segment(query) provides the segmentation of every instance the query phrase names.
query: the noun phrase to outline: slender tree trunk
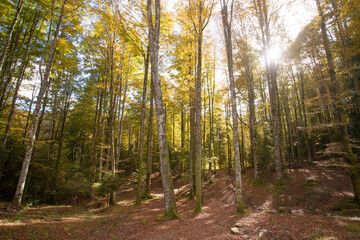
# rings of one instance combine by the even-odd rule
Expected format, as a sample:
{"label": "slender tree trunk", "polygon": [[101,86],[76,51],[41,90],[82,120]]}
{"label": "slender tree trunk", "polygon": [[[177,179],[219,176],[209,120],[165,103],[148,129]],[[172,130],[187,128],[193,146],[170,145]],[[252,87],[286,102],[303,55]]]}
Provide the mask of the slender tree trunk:
{"label": "slender tree trunk", "polygon": [[[99,182],[101,182],[102,178],[103,166],[104,156],[104,152],[105,134],[105,114],[107,106],[107,100],[106,93],[106,89],[102,89],[103,101],[102,119],[101,128],[101,138],[99,160]],[[101,112],[100,113],[101,115]]]}
{"label": "slender tree trunk", "polygon": [[41,80],[41,85],[39,93],[37,98],[37,102],[36,107],[33,114],[33,120],[29,140],[20,175],[16,190],[15,196],[13,201],[20,205],[22,199],[24,188],[29,167],[31,159],[32,152],[35,140],[35,135],[37,128],[39,114],[43,97],[48,85],[48,82],[54,58],[56,46],[63,18],[64,10],[67,0],[64,0],[62,6],[60,15],[54,35],[54,38],[49,53],[45,72],[44,76]]}
{"label": "slender tree trunk", "polygon": [[241,166],[241,172],[244,173],[245,173],[245,152],[244,139],[243,122],[242,114],[241,103],[240,98],[239,101],[239,107],[240,111],[239,114],[240,124],[241,142],[240,160]]}
{"label": "slender tree trunk", "polygon": [[[1,143],[0,150],[0,180],[1,180],[4,164],[5,166],[5,151],[6,145],[10,131],[11,126],[13,118],[15,111],[16,102],[18,97],[18,93],[25,73],[25,71],[30,60],[30,53],[33,48],[34,44],[37,41],[38,33],[35,37],[35,38],[32,45],[31,43],[32,37],[37,25],[37,23],[33,23],[33,25],[30,31],[30,35],[27,42],[27,46],[24,55],[22,63],[20,67],[19,74],[18,79],[17,77],[16,85],[10,110],[7,123],[4,134],[4,136]],[[37,18],[38,17],[33,18],[36,20]]]}
{"label": "slender tree trunk", "polygon": [[238,126],[238,122],[237,109],[235,87],[233,69],[232,41],[231,36],[232,12],[233,8],[232,6],[233,2],[231,2],[230,20],[229,20],[227,3],[223,0],[222,3],[222,8],[221,10],[223,27],[224,31],[225,41],[227,57],[228,69],[230,84],[231,103],[232,109],[233,131],[233,144],[234,152],[235,174],[235,183],[236,187],[235,192],[237,212],[239,214],[244,214],[245,212],[242,196],[241,170],[240,159],[239,131]]}
{"label": "slender tree trunk", "polygon": [[250,61],[250,57],[246,52],[245,61],[245,71],[248,88],[249,115],[250,129],[250,141],[252,157],[254,168],[254,177],[256,181],[259,177],[258,161],[257,146],[256,138],[257,138],[256,120],[255,109],[255,100],[254,85],[252,69]]}
{"label": "slender tree trunk", "polygon": [[12,37],[13,32],[16,25],[18,21],[19,17],[24,5],[25,1],[19,0],[17,7],[17,11],[15,15],[14,19],[10,28],[9,31],[5,44],[4,44],[0,60],[0,73],[2,70],[4,61],[6,57],[8,48],[10,44]]}
{"label": "slender tree trunk", "polygon": [[63,106],[63,111],[61,119],[61,123],[60,134],[59,139],[57,156],[55,164],[55,172],[53,178],[53,185],[55,188],[56,189],[57,184],[57,180],[59,171],[59,167],[61,159],[63,144],[65,129],[66,121],[70,104],[71,95],[69,92],[68,96],[65,96],[65,98]]}
{"label": "slender tree trunk", "polygon": [[165,119],[162,95],[161,89],[161,85],[159,73],[159,46],[160,24],[160,13],[161,9],[160,0],[155,0],[155,24],[153,24],[152,7],[152,0],[147,0],[147,10],[148,22],[150,30],[150,50],[151,68],[153,85],[154,89],[154,93],[155,105],[156,109],[158,137],[160,156],[160,168],[162,179],[162,183],[164,192],[165,212],[165,218],[173,219],[176,218],[180,218],[177,212],[175,198],[172,181],[172,176],[170,167],[168,147],[168,143],[166,134],[166,130]]}
{"label": "slender tree trunk", "polygon": [[[304,83],[304,75],[302,71],[301,70],[300,77],[300,83],[301,99],[301,103],[303,110],[302,112],[304,117],[304,126],[307,127],[307,116],[305,102]],[[306,146],[307,152],[308,160],[311,164],[313,161],[313,156],[312,151],[310,146],[310,142],[309,133],[307,132],[304,133],[305,137]]]}
{"label": "slender tree trunk", "polygon": [[100,95],[98,91],[97,96],[96,105],[95,109],[95,113],[93,129],[91,145],[91,154],[90,158],[91,166],[91,182],[94,183],[96,178],[96,159],[97,153],[95,143],[97,141],[98,137],[98,125],[99,121],[98,116],[100,116],[101,110],[99,107],[99,101]]}
{"label": "slender tree trunk", "polygon": [[[118,110],[121,111],[120,120],[120,126],[118,130],[118,137],[117,135],[118,143],[117,147],[118,149],[118,156],[119,160],[121,156],[121,144],[122,138],[123,132],[122,134],[123,128],[123,123],[125,108],[126,99],[127,95],[128,84],[130,69],[130,58],[129,56],[128,63],[127,71],[126,75],[123,100],[122,99],[122,104],[118,103],[122,106],[118,106],[122,108]],[[130,143],[130,138],[129,141]]]}
{"label": "slender tree trunk", "polygon": [[[107,147],[108,145],[107,154],[107,163],[108,165],[110,161],[111,163],[111,173],[115,175],[116,171],[115,157],[113,156],[115,155],[114,150],[114,129],[115,119],[114,114],[116,103],[116,97],[114,93],[114,54],[115,36],[116,38],[115,33],[112,33],[112,36],[110,50],[110,102],[108,118],[108,126]],[[109,202],[110,206],[115,204],[114,199],[114,192],[111,192]]]}
{"label": "slender tree trunk", "polygon": [[[26,123],[25,124],[23,138],[25,139],[27,134],[31,127],[32,117],[31,119],[31,114],[33,106],[35,100],[36,90],[37,92],[36,86],[35,84],[33,90],[32,94],[32,98],[31,98],[26,119]],[[22,143],[23,146],[25,144],[25,140],[23,140]]]}
{"label": "slender tree trunk", "polygon": [[[196,197],[196,201],[195,212],[202,212],[202,179],[201,175],[202,169],[202,130],[201,125],[202,125],[201,100],[202,92],[201,90],[202,86],[201,79],[202,55],[202,32],[200,32],[198,38],[198,57],[197,74],[195,82],[195,139],[196,137],[195,144],[195,177]],[[201,13],[199,22],[201,22]]]}
{"label": "slender tree trunk", "polygon": [[119,167],[118,164],[120,159],[121,143],[119,138],[120,136],[120,128],[121,114],[122,100],[121,96],[122,92],[123,76],[124,64],[124,53],[123,53],[121,58],[121,62],[119,78],[118,95],[118,108],[117,113],[118,117],[117,122],[116,139],[115,148],[115,152],[116,166]]}
{"label": "slender tree trunk", "polygon": [[[107,156],[107,163],[111,162],[111,171],[114,175],[116,171],[116,170],[114,154],[114,125],[115,121],[114,116],[116,97],[114,93],[114,52],[115,38],[115,34],[111,34],[113,35],[113,37],[110,49],[110,87],[109,92],[110,90],[110,102],[108,119],[108,135],[107,144],[109,148],[108,147]],[[110,200],[110,204],[113,204],[113,193],[111,193]]]}
{"label": "slender tree trunk", "polygon": [[141,198],[143,190],[143,158],[144,152],[145,130],[145,121],[146,105],[147,85],[148,79],[149,61],[150,61],[149,57],[150,46],[148,46],[147,49],[146,56],[144,56],[145,71],[144,76],[143,89],[142,96],[141,113],[141,117],[140,121],[141,123],[140,129],[139,150],[139,154],[138,181],[137,192],[136,196],[135,205],[140,205],[141,203]]}
{"label": "slender tree trunk", "polygon": [[[284,104],[286,123],[288,129],[289,139],[289,145],[291,152],[292,165],[294,165],[295,161],[295,156],[294,147],[293,136],[291,126],[290,111],[288,103],[289,102],[288,95],[289,94],[286,88],[286,92],[284,94]],[[298,144],[300,144],[299,142]]]}
{"label": "slender tree trunk", "polygon": [[226,123],[225,121],[226,127],[227,144],[228,161],[227,163],[228,167],[228,171],[229,173],[232,167],[232,157],[231,144],[231,140],[229,132],[230,128],[229,119],[229,111],[227,105],[226,107]]}
{"label": "slender tree trunk", "polygon": [[343,99],[339,99],[339,83],[337,82],[333,58],[327,33],[325,22],[325,18],[319,0],[316,0],[317,5],[319,14],[321,18],[321,29],[328,66],[329,73],[331,82],[330,88],[330,92],[335,102],[335,109],[339,124],[341,122],[340,130],[342,139],[343,147],[346,153],[345,157],[346,157],[350,165],[351,174],[351,178],[355,197],[354,200],[356,203],[360,205],[360,179],[359,174],[358,159],[357,155],[353,153],[348,132],[344,110],[341,101]]}
{"label": "slender tree trunk", "polygon": [[[24,29],[25,21],[16,29],[16,34],[12,38],[7,55],[10,55],[5,59],[8,60],[4,62],[3,69],[0,80],[0,94],[1,92],[0,99],[0,116],[1,116],[6,105],[7,100],[11,92],[11,88],[13,87],[12,80],[13,73],[15,72],[18,65],[18,60],[21,53],[19,53],[23,48],[23,46],[29,27],[26,28],[22,41],[20,43],[20,38]],[[6,79],[6,81],[3,80]]]}
{"label": "slender tree trunk", "polygon": [[209,77],[208,76],[207,81],[208,97],[209,117],[209,138],[208,149],[209,167],[209,178],[211,182],[212,176],[212,156],[213,158],[212,151],[212,108],[211,104],[212,96],[211,90]]}
{"label": "slender tree trunk", "polygon": [[179,175],[180,179],[182,177],[183,169],[183,161],[184,155],[185,149],[184,151],[185,145],[185,116],[183,103],[180,103],[181,107],[181,111],[180,115],[181,119],[181,156],[179,160]]}
{"label": "slender tree trunk", "polygon": [[153,93],[153,82],[151,79],[151,86],[150,105],[149,122],[148,126],[147,145],[147,171],[146,175],[145,184],[144,197],[145,199],[152,198],[150,191],[151,182],[152,164],[153,152],[152,154],[153,148],[153,108],[154,108],[153,104],[154,100]]}
{"label": "slender tree trunk", "polygon": [[[49,86],[46,90],[45,97],[44,95],[42,106],[40,115],[38,119],[38,124],[35,135],[35,142],[39,140],[40,136],[41,128],[43,120],[45,115],[46,107],[48,100],[49,90]],[[34,159],[36,157],[37,149],[34,145],[31,157],[31,159]]]}
{"label": "slender tree trunk", "polygon": [[[273,137],[273,142],[274,150],[273,148],[276,177],[277,180],[281,180],[283,178],[281,158],[281,136],[279,124],[279,110],[278,106],[277,83],[277,73],[276,66],[273,60],[269,60],[267,54],[264,53],[265,57],[266,75],[268,83],[269,92],[270,98],[271,114],[271,118]],[[270,26],[268,12],[268,5],[266,0],[253,0],[254,5],[257,16],[260,26],[263,49],[265,53],[270,49],[271,38],[270,31]]]}
{"label": "slender tree trunk", "polygon": [[[189,82],[189,95],[190,115],[190,139],[189,160],[189,179],[190,191],[189,195],[190,199],[193,199],[195,190],[194,177],[195,177],[194,173],[195,167],[194,169],[195,163],[195,144],[196,140],[195,135],[195,104],[194,100],[195,94],[192,82]],[[191,58],[190,56],[190,61],[189,65],[190,65],[189,70],[189,74],[191,77],[193,73],[191,65]]]}

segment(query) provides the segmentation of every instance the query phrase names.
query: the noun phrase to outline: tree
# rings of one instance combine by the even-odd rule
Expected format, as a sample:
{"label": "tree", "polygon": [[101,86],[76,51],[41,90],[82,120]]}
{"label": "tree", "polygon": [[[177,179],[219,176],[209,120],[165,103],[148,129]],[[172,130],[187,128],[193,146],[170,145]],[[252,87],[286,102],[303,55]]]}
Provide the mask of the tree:
{"label": "tree", "polygon": [[237,106],[236,99],[234,78],[233,67],[232,40],[231,33],[232,17],[233,11],[233,1],[231,1],[230,6],[230,12],[228,12],[228,3],[226,0],[222,0],[221,12],[226,49],[228,66],[228,71],[230,84],[231,102],[232,113],[233,129],[233,143],[234,155],[235,173],[235,177],[236,191],[235,189],[236,198],[237,214],[244,214],[245,212],[242,195],[241,173],[240,156],[240,145],[238,123]]}
{"label": "tree", "polygon": [[17,4],[17,9],[16,13],[8,33],[8,35],[2,51],[0,61],[0,72],[1,72],[3,68],[3,64],[7,54],[7,51],[11,41],[13,32],[16,25],[19,19],[19,17],[25,3],[25,1],[23,0],[19,0]]}
{"label": "tree", "polygon": [[61,10],[60,14],[51,44],[51,47],[49,51],[44,52],[43,59],[48,56],[48,58],[44,75],[41,80],[41,85],[39,93],[37,97],[37,102],[33,118],[29,140],[20,175],[14,199],[14,203],[21,204],[24,188],[28,171],[35,140],[35,135],[38,125],[39,114],[42,102],[43,97],[48,87],[49,83],[49,78],[54,58],[56,46],[58,40],[59,34],[63,19],[65,6],[66,6],[67,0],[64,0],[61,6]]}
{"label": "tree", "polygon": [[281,148],[280,150],[281,139],[279,119],[279,106],[278,97],[277,74],[277,68],[275,63],[273,59],[269,59],[268,55],[267,55],[271,48],[271,44],[272,42],[270,29],[271,21],[270,23],[271,18],[277,17],[275,13],[269,14],[269,6],[267,0],[253,0],[253,5],[255,12],[259,25],[261,33],[261,38],[263,51],[265,60],[266,72],[266,76],[268,84],[270,98],[271,110],[271,120],[272,126],[273,138],[274,150],[273,148],[275,166],[276,176],[277,181],[283,178],[281,159]]}
{"label": "tree", "polygon": [[169,160],[168,144],[167,140],[165,120],[163,104],[159,71],[159,43],[160,27],[161,7],[160,0],[155,0],[155,17],[153,21],[153,13],[152,0],[147,0],[147,16],[150,34],[150,49],[151,69],[153,85],[157,124],[158,139],[160,154],[160,168],[164,193],[165,209],[165,218],[173,219],[180,218],[177,212],[175,198],[172,181],[172,178]]}
{"label": "tree", "polygon": [[[208,24],[214,7],[214,1],[211,2],[209,6],[204,5],[206,2],[202,0],[193,2],[189,1],[190,18],[196,32],[197,44],[197,64],[195,82],[195,106],[194,104],[195,112],[195,146],[195,172],[196,204],[194,212],[202,212],[202,186],[201,188],[202,181],[201,177],[202,165],[202,126],[201,128],[202,114],[201,112],[202,108],[202,96],[202,61],[203,39],[203,35],[204,31]],[[195,16],[198,19],[194,19]]]}
{"label": "tree", "polygon": [[331,95],[334,100],[336,119],[336,121],[340,123],[340,132],[342,140],[343,147],[346,153],[346,157],[350,165],[351,174],[351,178],[353,186],[355,198],[354,201],[358,204],[360,204],[360,182],[359,169],[357,165],[358,157],[353,153],[347,128],[346,123],[345,113],[343,108],[341,99],[339,99],[339,86],[337,81],[335,69],[332,52],[330,48],[330,43],[328,37],[323,11],[320,2],[320,0],[316,0],[317,5],[320,18],[321,32],[322,34],[324,47],[326,55],[328,68],[330,79],[330,85],[329,90]]}

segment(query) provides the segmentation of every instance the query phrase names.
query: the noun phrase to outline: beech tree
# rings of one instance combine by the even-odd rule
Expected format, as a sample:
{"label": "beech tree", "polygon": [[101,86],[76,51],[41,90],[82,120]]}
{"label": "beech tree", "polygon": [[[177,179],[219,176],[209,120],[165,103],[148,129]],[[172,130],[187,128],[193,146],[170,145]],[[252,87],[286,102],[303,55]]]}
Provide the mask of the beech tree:
{"label": "beech tree", "polygon": [[202,212],[202,186],[201,188],[202,181],[201,177],[202,165],[202,129],[201,125],[202,117],[202,102],[202,63],[203,53],[202,55],[203,47],[203,35],[204,31],[208,24],[214,7],[214,1],[210,2],[208,7],[205,1],[194,1],[196,2],[189,1],[189,12],[192,24],[196,33],[197,45],[197,63],[195,81],[195,102],[194,106],[195,124],[195,167],[195,178],[196,200],[195,212]]}
{"label": "beech tree", "polygon": [[[172,181],[172,178],[169,160],[168,145],[166,133],[166,129],[164,112],[160,78],[158,66],[159,50],[160,21],[161,13],[161,7],[160,0],[155,0],[155,5],[154,10],[153,8],[151,0],[147,0],[147,12],[150,35],[150,49],[151,67],[155,104],[158,136],[160,156],[160,167],[162,178],[162,183],[164,192],[165,210],[165,217],[170,219],[179,218],[177,211]],[[153,20],[153,10],[155,11],[155,20]]]}
{"label": "beech tree", "polygon": [[235,89],[233,67],[232,41],[231,26],[232,22],[233,8],[233,1],[230,2],[230,12],[228,12],[228,3],[224,0],[220,3],[222,4],[221,15],[222,13],[223,30],[224,32],[226,49],[228,65],[228,69],[230,85],[231,101],[232,114],[233,128],[233,140],[234,156],[235,172],[236,194],[237,209],[237,213],[241,214],[245,213],[242,195],[241,173],[240,156],[240,151],[238,121],[237,107]]}

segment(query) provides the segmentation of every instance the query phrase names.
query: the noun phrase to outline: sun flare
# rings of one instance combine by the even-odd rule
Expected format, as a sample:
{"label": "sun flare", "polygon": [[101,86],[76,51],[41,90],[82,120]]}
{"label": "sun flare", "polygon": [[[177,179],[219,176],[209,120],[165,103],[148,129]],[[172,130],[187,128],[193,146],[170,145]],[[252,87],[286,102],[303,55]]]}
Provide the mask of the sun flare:
{"label": "sun flare", "polygon": [[276,47],[271,47],[266,53],[268,59],[274,61],[279,61],[280,58],[281,60],[282,54],[282,49],[278,48],[280,47],[274,46]]}

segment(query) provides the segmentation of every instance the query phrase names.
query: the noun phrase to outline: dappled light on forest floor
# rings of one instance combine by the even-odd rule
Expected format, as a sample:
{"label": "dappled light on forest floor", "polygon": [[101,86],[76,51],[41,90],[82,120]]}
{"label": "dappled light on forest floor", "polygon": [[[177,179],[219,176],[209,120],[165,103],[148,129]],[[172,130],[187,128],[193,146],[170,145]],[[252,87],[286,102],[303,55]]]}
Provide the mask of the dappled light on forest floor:
{"label": "dappled light on forest floor", "polygon": [[[14,215],[3,215],[0,225],[0,236],[15,239],[68,239],[72,238],[89,239],[185,239],[189,240],[216,239],[222,240],[233,239],[321,239],[321,237],[332,237],[336,239],[357,239],[358,235],[354,231],[360,223],[360,211],[347,212],[348,205],[339,206],[340,211],[330,211],[329,209],[344,200],[344,196],[352,195],[345,183],[350,180],[340,172],[327,171],[330,176],[337,176],[339,181],[330,183],[327,177],[323,176],[316,167],[307,167],[307,169],[298,169],[294,171],[289,171],[289,178],[284,181],[284,185],[278,185],[272,180],[265,181],[261,184],[255,185],[251,179],[253,174],[250,168],[243,177],[243,186],[244,200],[247,213],[239,216],[235,214],[233,173],[228,175],[225,170],[218,170],[214,178],[213,184],[204,184],[203,190],[204,200],[201,213],[196,214],[192,213],[196,202],[187,197],[188,185],[180,182],[174,182],[174,189],[179,189],[177,196],[177,207],[182,220],[167,221],[163,220],[164,209],[160,182],[158,176],[154,179],[151,193],[155,198],[146,200],[139,206],[134,206],[135,189],[124,194],[119,191],[116,205],[105,208],[89,210],[83,208],[66,206],[44,206],[25,209]],[[240,235],[231,234],[230,229],[235,227],[239,229]],[[325,193],[331,190],[331,199]]]}

